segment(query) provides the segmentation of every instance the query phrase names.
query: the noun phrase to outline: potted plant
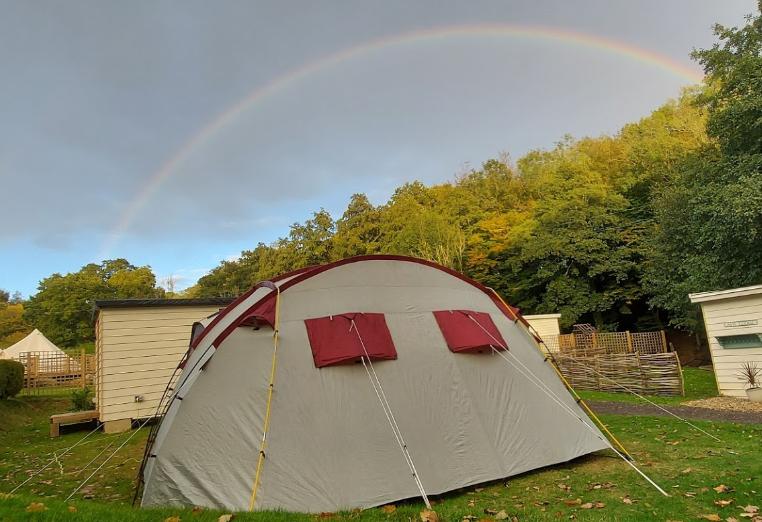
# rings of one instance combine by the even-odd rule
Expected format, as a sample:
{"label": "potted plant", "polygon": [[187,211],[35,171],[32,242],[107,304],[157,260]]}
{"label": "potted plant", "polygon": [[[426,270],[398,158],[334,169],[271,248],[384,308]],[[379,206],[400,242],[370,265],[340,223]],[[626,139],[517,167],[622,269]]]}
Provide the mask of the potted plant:
{"label": "potted plant", "polygon": [[740,373],[739,374],[740,378],[746,382],[749,387],[745,390],[750,401],[757,402],[762,402],[762,380],[760,377],[760,373],[762,372],[755,362],[747,362],[742,364]]}

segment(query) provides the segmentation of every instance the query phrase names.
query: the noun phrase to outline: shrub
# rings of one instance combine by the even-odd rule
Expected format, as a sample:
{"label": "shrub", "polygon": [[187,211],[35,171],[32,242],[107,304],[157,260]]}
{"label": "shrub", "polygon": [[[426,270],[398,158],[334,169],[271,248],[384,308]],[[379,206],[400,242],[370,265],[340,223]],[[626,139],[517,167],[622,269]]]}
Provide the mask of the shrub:
{"label": "shrub", "polygon": [[23,387],[24,377],[24,367],[19,361],[7,360],[0,360],[0,400],[16,396],[20,392]]}
{"label": "shrub", "polygon": [[72,405],[72,411],[83,411],[96,409],[92,396],[92,391],[88,386],[82,389],[74,390],[71,395]]}

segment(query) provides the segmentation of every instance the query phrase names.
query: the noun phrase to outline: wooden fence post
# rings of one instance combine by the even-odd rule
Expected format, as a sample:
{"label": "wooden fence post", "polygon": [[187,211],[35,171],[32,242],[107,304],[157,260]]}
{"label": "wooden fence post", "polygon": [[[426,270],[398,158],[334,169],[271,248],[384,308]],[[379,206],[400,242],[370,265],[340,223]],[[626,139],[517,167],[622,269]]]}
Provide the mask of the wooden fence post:
{"label": "wooden fence post", "polygon": [[632,338],[630,331],[628,331],[630,330],[626,331],[627,349],[628,353],[633,353],[634,351],[633,347]]}
{"label": "wooden fence post", "polygon": [[80,359],[80,363],[81,381],[82,389],[86,389],[86,358],[85,349],[84,346],[81,350]]}
{"label": "wooden fence post", "polygon": [[668,348],[665,331],[661,329],[660,334],[661,332],[662,348],[662,353],[666,353],[668,352]]}

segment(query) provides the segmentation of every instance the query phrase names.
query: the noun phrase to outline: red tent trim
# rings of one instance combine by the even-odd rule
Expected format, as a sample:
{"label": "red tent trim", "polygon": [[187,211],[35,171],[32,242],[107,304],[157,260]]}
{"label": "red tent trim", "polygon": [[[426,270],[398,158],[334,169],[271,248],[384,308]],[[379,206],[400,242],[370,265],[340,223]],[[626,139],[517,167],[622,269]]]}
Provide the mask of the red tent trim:
{"label": "red tent trim", "polygon": [[[430,261],[406,256],[378,254],[352,257],[326,264],[293,272],[289,275],[299,274],[280,285],[279,288],[281,293],[309,278],[328,270],[352,263],[371,260],[391,260],[415,263],[431,267],[447,273],[464,281],[479,289],[489,296],[495,305],[510,319],[515,322],[521,318],[510,306],[503,303],[496,293],[480,283],[456,271]],[[266,300],[275,299],[275,292],[270,292],[246,310],[222,332],[216,337],[212,344],[218,347],[240,324],[240,318],[247,315]],[[243,299],[229,306],[228,310],[240,303]],[[209,331],[214,324],[210,323],[204,331]],[[288,277],[288,275],[282,275],[278,280]],[[259,283],[255,288],[263,285]],[[218,321],[223,314],[217,317]],[[255,290],[251,289],[249,295]]]}

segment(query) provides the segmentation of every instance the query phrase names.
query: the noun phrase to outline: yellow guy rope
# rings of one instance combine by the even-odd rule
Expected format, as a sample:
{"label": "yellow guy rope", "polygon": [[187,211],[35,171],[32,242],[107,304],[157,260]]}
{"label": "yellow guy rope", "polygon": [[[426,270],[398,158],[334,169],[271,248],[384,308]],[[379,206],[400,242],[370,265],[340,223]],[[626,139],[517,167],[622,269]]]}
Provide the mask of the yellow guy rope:
{"label": "yellow guy rope", "polygon": [[[578,394],[559,369],[546,345],[547,354],[544,354],[539,347],[539,343],[533,343],[544,358],[545,362],[551,361],[550,365],[568,390],[573,396],[575,400],[593,420],[605,433],[609,439],[617,445],[621,451],[630,460],[634,459],[618,439],[613,435],[607,427],[585,402]],[[509,306],[496,291],[490,288],[492,292],[506,308],[510,309]],[[544,343],[539,335],[534,331],[535,336],[544,346]],[[528,329],[535,330],[530,324]]]}
{"label": "yellow guy rope", "polygon": [[249,511],[253,510],[255,504],[264,460],[267,434],[269,429],[272,401],[277,362],[277,352],[279,336],[279,324],[280,292],[278,287],[275,287],[276,295],[275,314],[273,334],[273,347],[271,369],[265,417],[264,421],[263,434],[260,446],[256,470],[249,505]]}

